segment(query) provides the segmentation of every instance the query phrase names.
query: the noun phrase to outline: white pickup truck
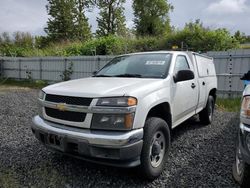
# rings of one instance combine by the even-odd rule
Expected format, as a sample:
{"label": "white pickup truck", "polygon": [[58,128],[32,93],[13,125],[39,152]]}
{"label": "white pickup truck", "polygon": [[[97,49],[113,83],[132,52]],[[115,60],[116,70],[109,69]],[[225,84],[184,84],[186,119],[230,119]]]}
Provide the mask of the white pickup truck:
{"label": "white pickup truck", "polygon": [[51,85],[42,89],[39,94],[39,115],[33,118],[32,131],[38,140],[50,148],[89,161],[123,167],[131,167],[140,166],[141,172],[146,178],[153,179],[159,176],[163,169],[170,149],[170,131],[192,116],[198,113],[202,123],[207,124],[211,123],[216,96],[217,80],[212,58],[192,52],[170,51],[157,51],[122,55],[115,58],[105,66],[92,77],[69,81]]}

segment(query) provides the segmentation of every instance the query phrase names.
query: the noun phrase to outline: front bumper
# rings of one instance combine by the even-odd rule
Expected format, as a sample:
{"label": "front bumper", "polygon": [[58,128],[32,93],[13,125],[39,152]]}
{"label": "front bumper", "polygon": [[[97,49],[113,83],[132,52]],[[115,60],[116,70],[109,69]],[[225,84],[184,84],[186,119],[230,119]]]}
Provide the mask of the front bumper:
{"label": "front bumper", "polygon": [[240,129],[238,138],[239,146],[242,156],[242,159],[247,163],[250,165],[250,151],[247,145],[246,137],[250,134],[250,126],[246,125],[242,123],[240,123]]}
{"label": "front bumper", "polygon": [[132,167],[140,165],[140,156],[142,148],[143,142],[143,129],[138,129],[127,132],[117,131],[97,131],[66,126],[46,121],[39,116],[36,116],[33,118],[32,131],[38,140],[39,140],[48,147],[72,156],[99,163],[115,166],[128,167]]}

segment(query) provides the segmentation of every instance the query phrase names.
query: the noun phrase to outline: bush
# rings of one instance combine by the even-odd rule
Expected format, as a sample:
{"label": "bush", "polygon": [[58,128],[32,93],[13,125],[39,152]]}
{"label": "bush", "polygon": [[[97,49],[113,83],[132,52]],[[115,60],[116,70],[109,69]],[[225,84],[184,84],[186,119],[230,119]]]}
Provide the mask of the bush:
{"label": "bush", "polygon": [[152,37],[143,37],[141,38],[135,39],[128,41],[128,51],[131,52],[149,51],[160,50],[167,50],[166,39],[162,38]]}
{"label": "bush", "polygon": [[203,52],[212,51],[219,51],[231,49],[240,47],[239,46],[239,42],[235,38],[231,36],[229,32],[225,29],[210,30],[209,28],[204,28],[202,24],[198,20],[194,23],[190,23],[186,24],[185,28],[182,30],[177,31],[169,36],[168,42],[168,46],[169,48],[172,46],[176,45],[180,47],[182,42],[183,44],[184,49],[188,49],[190,50]]}
{"label": "bush", "polygon": [[111,36],[106,36],[108,37],[103,37],[87,41],[88,42],[80,43],[82,42],[75,43],[65,48],[65,50],[66,56],[70,56],[75,55],[73,56],[82,55],[109,55],[120,54],[124,53],[125,41],[125,39],[119,37]]}
{"label": "bush", "polygon": [[111,35],[109,36],[97,38],[86,41],[78,41],[72,42],[66,41],[59,43],[50,43],[46,37],[36,37],[34,46],[32,43],[32,38],[27,34],[20,34],[16,33],[16,41],[11,41],[7,33],[0,35],[0,55],[5,56],[18,56],[22,57],[41,56],[68,56],[101,55],[116,55],[143,51],[164,50],[172,49],[172,46],[182,46],[186,49],[194,51],[199,51],[204,52],[208,51],[233,49],[239,47],[239,41],[230,35],[229,31],[222,29],[212,30],[208,28],[204,28],[202,24],[198,21],[186,24],[185,28],[181,30],[176,30],[167,36],[157,37],[143,37],[135,38],[131,37],[125,38]]}

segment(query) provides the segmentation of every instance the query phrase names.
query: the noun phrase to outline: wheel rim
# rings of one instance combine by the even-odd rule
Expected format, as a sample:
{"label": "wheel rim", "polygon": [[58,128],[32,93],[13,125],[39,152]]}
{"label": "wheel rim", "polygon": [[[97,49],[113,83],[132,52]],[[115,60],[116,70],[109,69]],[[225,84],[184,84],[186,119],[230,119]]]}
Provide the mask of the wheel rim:
{"label": "wheel rim", "polygon": [[164,135],[163,132],[159,131],[157,131],[154,135],[151,141],[150,150],[149,156],[151,165],[155,168],[159,166],[163,160],[165,154],[166,140]]}
{"label": "wheel rim", "polygon": [[236,170],[238,175],[241,176],[242,172],[243,174],[244,168],[244,162],[241,158],[241,152],[239,148],[236,153]]}

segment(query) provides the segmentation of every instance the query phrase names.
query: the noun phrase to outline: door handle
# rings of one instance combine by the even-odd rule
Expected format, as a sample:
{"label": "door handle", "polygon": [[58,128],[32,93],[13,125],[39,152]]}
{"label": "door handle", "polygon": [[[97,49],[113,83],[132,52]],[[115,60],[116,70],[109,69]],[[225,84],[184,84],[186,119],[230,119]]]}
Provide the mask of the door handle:
{"label": "door handle", "polygon": [[197,86],[193,83],[192,83],[191,88],[195,89],[194,88]]}
{"label": "door handle", "polygon": [[202,83],[203,87],[205,84],[204,80]]}

